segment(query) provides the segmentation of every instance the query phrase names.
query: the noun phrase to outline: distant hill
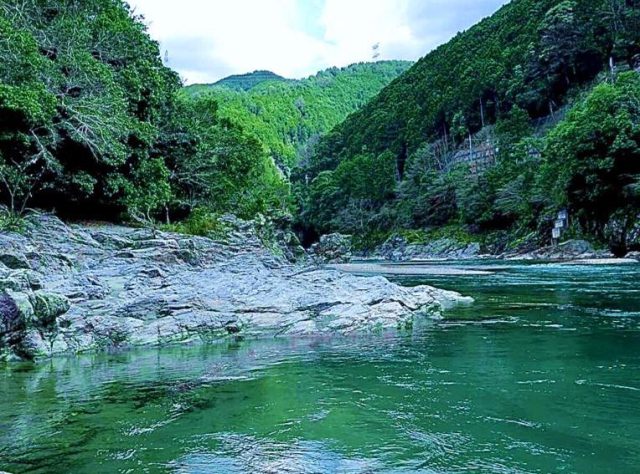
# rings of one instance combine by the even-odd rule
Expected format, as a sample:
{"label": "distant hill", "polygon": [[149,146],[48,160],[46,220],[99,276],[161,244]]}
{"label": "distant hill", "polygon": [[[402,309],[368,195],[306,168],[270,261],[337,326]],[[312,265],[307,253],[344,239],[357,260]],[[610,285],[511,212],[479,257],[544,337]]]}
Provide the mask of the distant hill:
{"label": "distant hill", "polygon": [[342,68],[330,68],[310,77],[300,80],[289,80],[265,71],[239,76],[233,76],[211,85],[194,85],[185,88],[182,93],[195,99],[203,94],[212,94],[218,102],[220,116],[240,125],[259,139],[267,151],[282,168],[291,168],[308,155],[308,145],[315,142],[325,133],[363,106],[384,87],[410,67],[413,63],[404,61],[382,61],[373,63],[361,63]]}
{"label": "distant hill", "polygon": [[213,86],[226,87],[235,90],[244,91],[248,91],[261,84],[268,81],[283,82],[287,82],[287,79],[270,71],[262,70],[240,75],[233,75],[225,78],[213,84]]}

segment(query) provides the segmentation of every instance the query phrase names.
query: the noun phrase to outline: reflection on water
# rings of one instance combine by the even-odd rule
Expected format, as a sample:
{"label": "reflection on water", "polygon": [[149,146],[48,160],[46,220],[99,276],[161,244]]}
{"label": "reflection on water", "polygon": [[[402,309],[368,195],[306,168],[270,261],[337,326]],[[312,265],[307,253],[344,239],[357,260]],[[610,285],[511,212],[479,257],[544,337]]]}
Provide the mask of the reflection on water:
{"label": "reflection on water", "polygon": [[476,304],[451,310],[443,321],[423,321],[408,332],[379,334],[354,338],[277,340],[63,358],[34,367],[27,365],[0,369],[0,471],[45,473],[156,472],[200,473],[217,472],[347,472],[637,472],[640,465],[640,311],[639,266],[611,267],[572,267],[512,264],[490,276],[450,277],[402,281],[406,284],[429,283],[475,296]]}

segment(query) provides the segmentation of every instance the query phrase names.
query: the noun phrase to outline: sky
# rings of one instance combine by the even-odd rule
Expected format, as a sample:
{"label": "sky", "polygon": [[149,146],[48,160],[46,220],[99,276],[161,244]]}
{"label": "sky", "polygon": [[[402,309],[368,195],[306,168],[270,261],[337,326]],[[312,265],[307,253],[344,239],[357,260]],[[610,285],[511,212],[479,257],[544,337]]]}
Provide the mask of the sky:
{"label": "sky", "polygon": [[380,59],[417,60],[431,50],[500,8],[508,0],[128,0],[135,13],[143,16],[152,37],[160,42],[162,54],[166,52],[169,66],[178,71],[186,84],[214,82],[226,76],[261,70],[269,70],[289,78],[302,78],[332,66],[342,67],[353,63],[373,60],[375,44]]}

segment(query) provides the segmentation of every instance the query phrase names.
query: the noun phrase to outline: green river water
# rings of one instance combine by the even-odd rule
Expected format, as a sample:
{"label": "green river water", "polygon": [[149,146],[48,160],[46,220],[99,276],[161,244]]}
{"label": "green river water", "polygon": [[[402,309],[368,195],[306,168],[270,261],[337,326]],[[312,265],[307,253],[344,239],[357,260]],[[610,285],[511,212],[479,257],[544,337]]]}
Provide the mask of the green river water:
{"label": "green river water", "polygon": [[631,473],[640,472],[640,265],[578,267],[542,264],[500,264],[492,276],[439,277],[399,280],[404,284],[429,283],[475,297],[476,304],[449,311],[443,321],[418,320],[412,330],[355,337],[226,342],[214,346],[182,347],[56,359],[42,364],[0,367],[0,471],[44,473],[126,473],[163,472],[186,473],[463,473],[467,472],[508,473]]}

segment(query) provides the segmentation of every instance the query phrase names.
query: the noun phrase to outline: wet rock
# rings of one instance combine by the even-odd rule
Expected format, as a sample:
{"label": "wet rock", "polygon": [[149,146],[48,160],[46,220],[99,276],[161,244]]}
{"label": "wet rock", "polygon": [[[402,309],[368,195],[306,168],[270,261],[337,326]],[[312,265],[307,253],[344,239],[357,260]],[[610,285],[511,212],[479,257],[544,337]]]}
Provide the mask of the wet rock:
{"label": "wet rock", "polygon": [[29,294],[20,292],[6,291],[4,295],[10,303],[12,308],[15,308],[16,311],[15,315],[16,319],[12,320],[12,327],[16,328],[21,327],[25,328],[32,325],[36,319],[35,312]]}
{"label": "wet rock", "polygon": [[54,324],[57,317],[67,312],[70,307],[70,301],[65,297],[60,295],[48,293],[41,291],[37,291],[29,296],[29,300],[33,309],[34,314],[38,321],[38,326],[43,327],[49,326]]}
{"label": "wet rock", "polygon": [[50,354],[50,346],[46,338],[57,331],[57,318],[68,311],[70,304],[65,297],[51,293],[39,291],[30,293],[6,290],[0,297],[0,352],[4,352],[6,359],[9,354],[16,358],[30,360]]}
{"label": "wet rock", "polygon": [[6,293],[0,293],[0,338],[18,329],[20,325],[20,315],[18,307],[14,300]]}
{"label": "wet rock", "polygon": [[0,262],[10,269],[30,269],[31,265],[25,256],[17,253],[0,253]]}
{"label": "wet rock", "polygon": [[[0,281],[10,281],[0,302],[3,318],[0,350],[6,358],[39,358],[61,353],[121,347],[218,340],[222,338],[253,337],[366,331],[407,326],[417,314],[436,314],[442,306],[463,300],[459,295],[429,287],[403,288],[379,277],[363,278],[333,270],[290,264],[282,253],[263,244],[254,225],[229,217],[225,220],[228,233],[222,238],[212,239],[106,225],[98,227],[67,226],[50,215],[35,219],[26,237],[0,233],[0,248],[28,248],[34,255],[34,270],[0,270]],[[324,238],[325,249],[322,253],[328,259],[347,260],[351,243],[343,235]],[[54,262],[50,266],[38,262]]]}
{"label": "wet rock", "polygon": [[119,250],[127,248],[131,248],[133,246],[133,242],[130,240],[120,236],[102,232],[98,231],[92,233],[92,238],[106,249]]}
{"label": "wet rock", "polygon": [[352,257],[352,237],[340,234],[329,234],[321,237],[319,242],[313,245],[310,250],[311,257],[314,262],[323,264],[332,263],[347,263]]}
{"label": "wet rock", "polygon": [[523,260],[566,260],[587,259],[612,258],[614,255],[607,251],[596,251],[593,246],[589,242],[582,240],[570,240],[555,246],[550,246],[541,248],[533,251],[522,253],[507,254],[501,257],[508,259]]}
{"label": "wet rock", "polygon": [[300,262],[306,258],[306,252],[296,234],[290,231],[286,231],[278,230],[275,238],[278,245],[282,250],[282,254],[287,261],[291,263]]}
{"label": "wet rock", "polygon": [[638,251],[632,251],[634,252],[630,252],[624,257],[627,259],[634,259],[640,261],[640,252]]}
{"label": "wet rock", "polygon": [[28,270],[19,270],[15,271],[1,270],[0,268],[0,291],[5,290],[21,291],[24,290],[37,290],[42,288],[42,283],[40,277],[36,272]]}
{"label": "wet rock", "polygon": [[591,254],[595,253],[594,247],[588,242],[584,240],[569,240],[558,245],[557,251],[563,254],[570,255],[578,255]]}

